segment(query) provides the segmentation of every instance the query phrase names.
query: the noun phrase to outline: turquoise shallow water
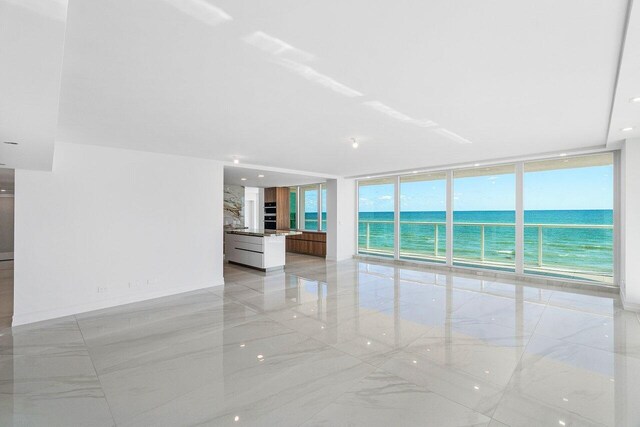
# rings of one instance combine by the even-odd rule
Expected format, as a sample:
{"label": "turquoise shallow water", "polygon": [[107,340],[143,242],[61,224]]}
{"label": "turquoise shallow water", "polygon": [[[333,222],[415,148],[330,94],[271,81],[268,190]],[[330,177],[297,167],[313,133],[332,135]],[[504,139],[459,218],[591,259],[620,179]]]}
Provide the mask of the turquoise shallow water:
{"label": "turquoise shallow water", "polygon": [[[564,228],[542,227],[542,264],[546,267],[608,275],[613,274],[613,228]],[[509,265],[514,263],[515,243],[515,211],[459,211],[454,213],[454,258],[474,261],[481,261],[481,226],[470,224],[477,223],[489,224],[484,227],[484,260]],[[446,256],[446,229],[444,224],[415,224],[415,222],[445,222],[445,212],[402,212],[400,218],[400,250],[406,256],[435,256],[434,244],[437,230],[438,246],[437,256]],[[539,230],[536,224],[613,225],[613,210],[546,210],[542,211],[525,211],[525,266],[539,266]],[[369,223],[369,249],[393,252],[393,212],[359,212],[359,248],[365,248],[367,244],[366,231],[368,221],[382,221]],[[507,226],[490,224],[508,224]]]}

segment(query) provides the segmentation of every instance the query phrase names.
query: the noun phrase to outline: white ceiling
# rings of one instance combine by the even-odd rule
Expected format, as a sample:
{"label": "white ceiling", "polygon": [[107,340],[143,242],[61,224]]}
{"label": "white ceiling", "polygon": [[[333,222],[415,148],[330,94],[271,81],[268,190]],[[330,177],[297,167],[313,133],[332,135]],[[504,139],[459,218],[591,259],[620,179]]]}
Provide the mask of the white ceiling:
{"label": "white ceiling", "polygon": [[[640,102],[632,103],[631,99],[640,97],[640,2],[636,1],[629,13],[629,25],[627,30],[618,78],[615,100],[612,112],[608,138],[608,143],[612,146],[621,141],[628,138],[640,138]],[[622,129],[632,127],[632,131],[623,131]]]}
{"label": "white ceiling", "polygon": [[[272,0],[267,2],[224,0],[70,0],[68,11],[57,140],[228,160],[236,156],[246,163],[342,176],[352,176],[601,146],[606,142],[628,0],[458,0],[373,2],[369,1]],[[351,136],[361,141],[358,150],[351,148]]]}
{"label": "white ceiling", "polygon": [[[66,0],[0,0],[0,168],[51,169],[56,128],[65,30]],[[15,142],[19,145],[6,145],[5,141]]]}
{"label": "white ceiling", "polygon": [[[312,184],[326,182],[325,178],[300,174],[288,173],[272,170],[258,169],[241,167],[225,166],[224,171],[224,181],[225,185],[238,185],[242,186],[267,188],[272,187],[283,187]],[[258,176],[263,174],[263,178]]]}

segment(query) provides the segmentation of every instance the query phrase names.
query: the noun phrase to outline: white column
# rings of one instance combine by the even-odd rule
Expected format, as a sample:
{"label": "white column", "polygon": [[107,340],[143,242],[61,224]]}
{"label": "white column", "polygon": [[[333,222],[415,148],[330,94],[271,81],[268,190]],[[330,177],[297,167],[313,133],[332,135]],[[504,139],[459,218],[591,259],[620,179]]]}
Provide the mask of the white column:
{"label": "white column", "polygon": [[452,267],[453,263],[453,200],[454,202],[453,185],[453,171],[447,171],[446,196],[446,264]]}
{"label": "white column", "polygon": [[523,191],[524,169],[524,162],[518,162],[515,167],[516,189],[515,226],[515,272],[521,275],[524,271],[524,208]]}
{"label": "white column", "polygon": [[394,259],[398,260],[400,257],[400,177],[396,176],[394,180]]}
{"label": "white column", "polygon": [[356,252],[355,240],[356,226],[356,197],[355,199],[356,185],[355,180],[339,178],[327,180],[327,203],[327,260],[336,261],[352,258]]}
{"label": "white column", "polygon": [[620,177],[621,181],[620,196],[621,207],[620,260],[620,283],[622,300],[625,309],[640,311],[640,261],[640,212],[640,138],[625,140],[622,148]]}

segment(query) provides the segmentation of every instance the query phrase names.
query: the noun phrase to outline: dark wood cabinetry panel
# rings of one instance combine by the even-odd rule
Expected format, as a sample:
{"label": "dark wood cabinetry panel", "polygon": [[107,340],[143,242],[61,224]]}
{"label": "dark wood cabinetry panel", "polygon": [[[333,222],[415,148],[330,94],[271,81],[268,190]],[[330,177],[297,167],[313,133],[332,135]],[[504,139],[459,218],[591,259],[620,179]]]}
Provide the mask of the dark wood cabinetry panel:
{"label": "dark wood cabinetry panel", "polygon": [[265,188],[264,191],[264,202],[267,203],[272,203],[277,201],[276,198],[276,188]]}
{"label": "dark wood cabinetry panel", "polygon": [[277,229],[290,229],[290,202],[289,197],[290,191],[288,187],[281,187],[276,189],[276,193],[275,198],[276,198],[277,214],[276,220],[277,224]]}
{"label": "dark wood cabinetry panel", "polygon": [[[273,187],[264,189],[264,198],[265,208],[269,207],[269,212],[265,211],[265,228],[271,229],[288,230],[290,225],[290,214],[289,195],[290,191],[288,187]],[[275,216],[275,224],[269,221]],[[270,219],[266,219],[268,215]]]}
{"label": "dark wood cabinetry panel", "polygon": [[303,234],[294,236],[288,236],[286,240],[286,250],[290,252],[306,254],[323,257],[326,257],[326,234],[318,232],[303,232]]}

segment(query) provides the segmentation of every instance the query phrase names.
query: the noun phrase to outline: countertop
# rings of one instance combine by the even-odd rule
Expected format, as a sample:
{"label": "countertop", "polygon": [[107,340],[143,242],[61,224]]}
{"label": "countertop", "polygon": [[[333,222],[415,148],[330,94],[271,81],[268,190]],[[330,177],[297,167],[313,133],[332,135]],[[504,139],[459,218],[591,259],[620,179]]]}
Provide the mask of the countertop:
{"label": "countertop", "polygon": [[251,236],[258,237],[281,236],[286,236],[301,235],[303,232],[292,230],[276,230],[254,229],[234,229],[232,230],[226,230],[226,234],[235,234]]}

